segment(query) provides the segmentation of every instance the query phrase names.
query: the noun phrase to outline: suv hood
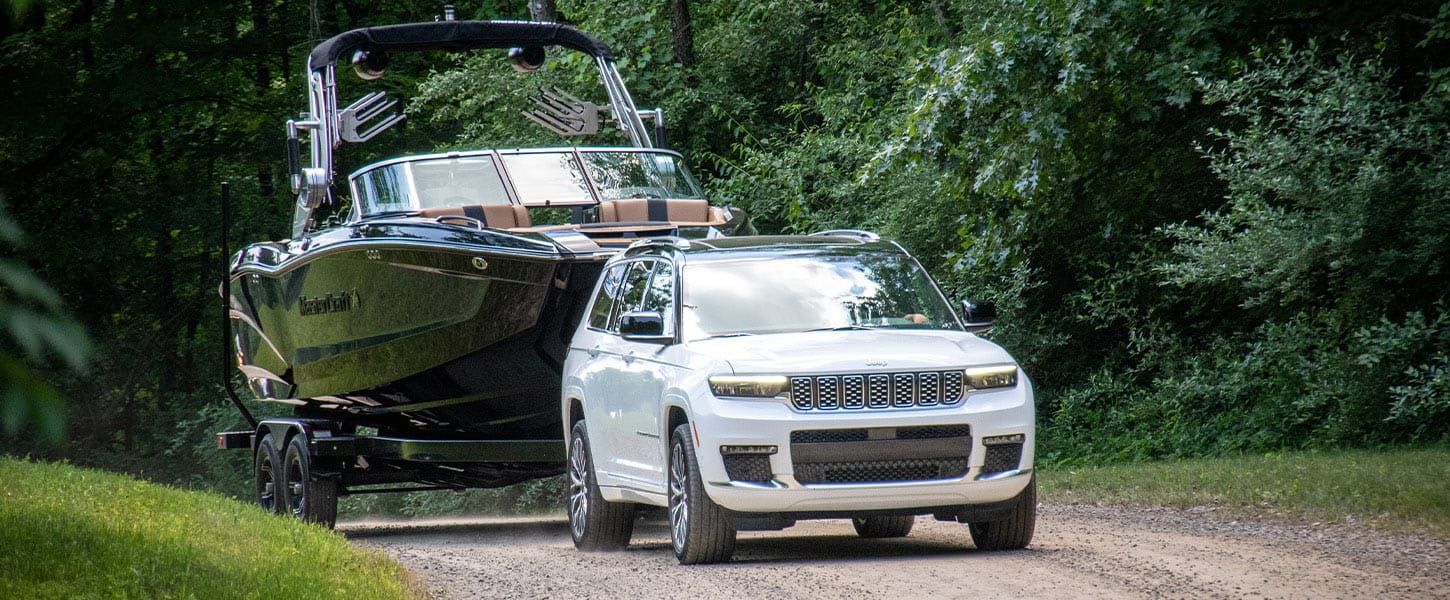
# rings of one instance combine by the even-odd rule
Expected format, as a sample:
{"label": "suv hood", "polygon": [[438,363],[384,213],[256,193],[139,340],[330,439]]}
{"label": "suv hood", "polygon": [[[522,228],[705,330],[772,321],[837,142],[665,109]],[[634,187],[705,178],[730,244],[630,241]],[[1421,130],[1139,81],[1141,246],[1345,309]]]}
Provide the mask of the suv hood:
{"label": "suv hood", "polygon": [[823,374],[959,368],[977,365],[1015,363],[1008,353],[996,344],[964,332],[933,330],[896,330],[876,329],[787,333],[718,338],[689,342],[692,352],[728,363],[736,374]]}

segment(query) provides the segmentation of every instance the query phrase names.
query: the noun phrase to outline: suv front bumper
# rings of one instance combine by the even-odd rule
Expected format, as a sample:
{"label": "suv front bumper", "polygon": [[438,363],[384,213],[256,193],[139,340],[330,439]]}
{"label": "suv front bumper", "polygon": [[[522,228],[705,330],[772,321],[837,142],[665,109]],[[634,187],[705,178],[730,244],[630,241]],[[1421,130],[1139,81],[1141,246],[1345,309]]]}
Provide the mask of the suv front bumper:
{"label": "suv front bumper", "polygon": [[[697,455],[708,495],[720,506],[739,512],[810,513],[814,512],[911,510],[933,507],[993,504],[1010,500],[1023,491],[1031,480],[1035,440],[1034,413],[1030,384],[1023,383],[1014,389],[974,394],[959,406],[865,410],[797,411],[779,402],[712,398],[693,415],[698,435]],[[742,477],[740,463],[728,470],[721,450],[764,449],[775,447],[773,455],[754,455],[753,475]],[[994,450],[991,460],[985,440],[1018,440],[1006,454]],[[896,439],[897,432],[913,431],[912,439]],[[913,439],[918,435],[935,436],[942,431],[940,439]]]}

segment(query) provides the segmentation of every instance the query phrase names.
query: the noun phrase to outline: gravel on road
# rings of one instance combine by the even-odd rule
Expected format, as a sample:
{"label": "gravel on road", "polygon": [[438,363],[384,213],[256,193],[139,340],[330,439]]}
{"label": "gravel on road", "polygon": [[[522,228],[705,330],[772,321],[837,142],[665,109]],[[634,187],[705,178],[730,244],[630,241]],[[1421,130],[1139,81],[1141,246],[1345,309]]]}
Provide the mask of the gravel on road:
{"label": "gravel on road", "polygon": [[1033,544],[1024,551],[986,552],[975,550],[965,526],[919,517],[909,538],[858,540],[848,520],[808,521],[778,532],[741,532],[733,562],[724,565],[679,566],[670,550],[667,527],[660,514],[638,522],[632,544],[623,552],[587,553],[574,550],[564,516],[433,521],[342,523],[338,529],[357,543],[374,546],[403,562],[440,600],[483,598],[938,598],[1375,598],[1450,598],[1450,544],[1431,538],[1385,535],[1352,525],[1286,524],[1217,519],[1212,515],[1174,509],[1042,505]]}

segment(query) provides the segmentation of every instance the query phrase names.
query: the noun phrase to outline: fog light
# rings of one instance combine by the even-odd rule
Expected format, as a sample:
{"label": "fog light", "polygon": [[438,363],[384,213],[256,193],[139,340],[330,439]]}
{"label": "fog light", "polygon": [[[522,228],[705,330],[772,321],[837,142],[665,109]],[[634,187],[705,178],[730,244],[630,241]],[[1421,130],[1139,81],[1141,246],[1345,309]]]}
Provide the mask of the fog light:
{"label": "fog light", "polygon": [[1025,434],[1016,434],[993,436],[984,437],[982,441],[984,445],[1021,444],[1025,442]]}
{"label": "fog light", "polygon": [[773,455],[777,453],[777,445],[722,445],[720,448],[721,455]]}

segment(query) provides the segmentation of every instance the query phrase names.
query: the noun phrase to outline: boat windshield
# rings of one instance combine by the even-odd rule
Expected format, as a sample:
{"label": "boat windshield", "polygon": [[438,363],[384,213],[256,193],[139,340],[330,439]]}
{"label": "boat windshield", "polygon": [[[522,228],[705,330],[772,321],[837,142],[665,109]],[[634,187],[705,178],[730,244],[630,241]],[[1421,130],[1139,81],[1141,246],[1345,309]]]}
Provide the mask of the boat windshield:
{"label": "boat windshield", "polygon": [[363,215],[464,206],[507,204],[512,202],[504,173],[520,203],[526,206],[589,206],[603,200],[634,198],[704,199],[702,189],[675,155],[667,152],[590,149],[562,149],[555,151],[509,151],[464,155],[425,157],[389,163],[353,175],[353,190]]}
{"label": "boat windshield", "polygon": [[705,197],[699,185],[673,154],[630,151],[586,151],[581,153],[590,179],[598,189],[601,201],[635,198],[701,199]]}
{"label": "boat windshield", "polygon": [[364,214],[372,214],[460,206],[509,204],[510,200],[502,178],[492,156],[451,157],[390,164],[367,171],[354,178],[355,193]]}
{"label": "boat windshield", "polygon": [[589,205],[595,202],[588,183],[572,152],[533,152],[503,155],[502,160],[522,204],[532,206]]}
{"label": "boat windshield", "polygon": [[686,341],[731,335],[867,328],[914,329],[962,329],[952,309],[920,266],[908,256],[886,253],[776,257],[768,259],[725,260],[688,264],[681,270],[682,328]]}

